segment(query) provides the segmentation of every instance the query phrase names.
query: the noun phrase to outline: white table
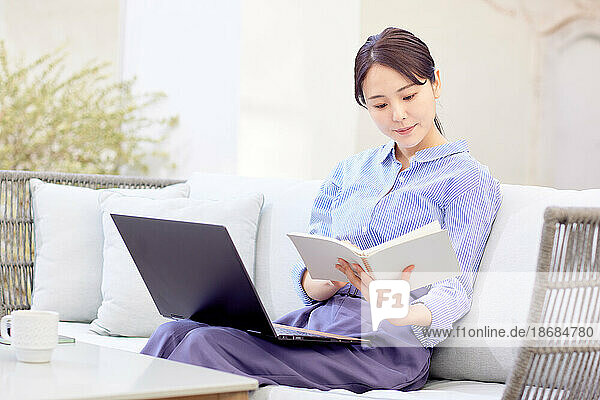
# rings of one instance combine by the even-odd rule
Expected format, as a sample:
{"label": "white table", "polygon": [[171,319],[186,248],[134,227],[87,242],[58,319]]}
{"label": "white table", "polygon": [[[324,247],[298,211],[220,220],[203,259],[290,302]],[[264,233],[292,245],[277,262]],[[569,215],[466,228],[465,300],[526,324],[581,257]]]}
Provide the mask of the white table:
{"label": "white table", "polygon": [[31,364],[17,362],[12,346],[0,345],[0,399],[156,399],[167,398],[171,399],[234,400],[247,399],[249,390],[254,390],[259,386],[256,380],[210,369],[152,357],[135,353],[78,342],[73,344],[61,344],[54,350],[51,363]]}

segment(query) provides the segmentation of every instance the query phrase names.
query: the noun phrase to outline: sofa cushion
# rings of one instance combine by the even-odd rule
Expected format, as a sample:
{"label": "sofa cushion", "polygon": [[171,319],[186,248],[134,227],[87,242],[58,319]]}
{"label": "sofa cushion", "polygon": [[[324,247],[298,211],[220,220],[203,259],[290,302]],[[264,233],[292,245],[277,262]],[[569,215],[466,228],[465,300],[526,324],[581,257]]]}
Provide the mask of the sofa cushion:
{"label": "sofa cushion", "polygon": [[102,273],[102,303],[98,310],[98,318],[92,322],[91,328],[94,332],[104,335],[131,336],[149,337],[160,324],[169,320],[160,315],[110,215],[112,213],[224,225],[227,229],[243,262],[250,269],[255,256],[255,247],[258,219],[263,200],[262,194],[256,193],[220,201],[183,199],[154,200],[124,196],[117,193],[105,193],[101,200],[102,218],[104,233],[104,263]]}
{"label": "sofa cushion", "polygon": [[272,320],[302,306],[302,303],[295,293],[290,276],[290,269],[293,263],[300,259],[294,247],[285,234],[292,231],[307,232],[313,201],[321,184],[320,180],[306,181],[287,179],[278,179],[243,177],[231,175],[197,173],[192,175],[188,181],[190,185],[190,199],[220,199],[227,198],[236,193],[246,193],[258,191],[264,194],[265,202],[262,209],[258,228],[254,282],[266,309]]}
{"label": "sofa cushion", "polygon": [[406,392],[395,390],[374,390],[359,394],[354,393],[347,390],[338,389],[327,391],[322,391],[314,389],[297,388],[286,386],[279,386],[271,385],[263,387],[250,393],[249,400],[345,400],[355,399],[424,400],[501,400],[505,384],[464,381],[434,380],[428,382],[421,390]]}
{"label": "sofa cushion", "polygon": [[[472,307],[469,313],[455,324],[470,327],[479,327],[510,326],[516,323],[526,325],[532,296],[545,208],[552,205],[600,207],[600,189],[580,190],[559,190],[547,187],[512,185],[502,184],[503,201],[492,228],[481,263],[475,286]],[[485,345],[485,341],[481,340],[471,342],[451,337],[440,344],[433,352],[430,373],[432,378],[461,380],[465,379],[495,382],[505,382],[511,372],[518,353],[518,341]]]}
{"label": "sofa cushion", "polygon": [[[98,203],[99,195],[105,191],[73,186],[47,183],[37,179],[30,179],[35,236],[35,255],[34,282],[31,309],[58,311],[61,320],[89,322],[94,319],[101,302],[101,282],[103,235],[100,209]],[[170,198],[187,197],[190,188],[187,184],[182,183],[159,189],[113,189],[124,195],[142,196],[152,198]]]}
{"label": "sofa cushion", "polygon": [[295,291],[291,278],[291,266],[300,260],[300,256],[286,234],[293,231],[300,232],[307,232],[313,202],[322,181],[307,181],[293,184],[273,195],[269,207],[262,215],[260,223],[257,244],[256,285],[263,299],[270,307],[272,318],[275,319],[303,306]]}

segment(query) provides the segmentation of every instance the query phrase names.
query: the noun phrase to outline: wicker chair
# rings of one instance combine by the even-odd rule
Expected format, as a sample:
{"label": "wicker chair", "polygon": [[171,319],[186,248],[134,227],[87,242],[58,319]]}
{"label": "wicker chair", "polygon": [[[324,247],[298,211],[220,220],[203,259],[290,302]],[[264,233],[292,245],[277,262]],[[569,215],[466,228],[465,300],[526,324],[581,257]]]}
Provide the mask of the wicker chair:
{"label": "wicker chair", "polygon": [[[576,326],[585,324],[596,325],[600,322],[599,294],[600,290],[600,208],[570,208],[548,207],[545,213],[539,253],[535,286],[528,320],[529,324],[566,325]],[[503,400],[524,399],[562,399],[583,400],[600,398],[600,341],[584,336],[567,344],[556,338],[548,338],[542,342],[524,342],[503,395]],[[595,339],[600,334],[596,330]]]}
{"label": "wicker chair", "polygon": [[[585,323],[596,324],[600,322],[599,296],[600,292],[600,209],[549,207],[546,211],[538,261],[537,275],[529,318],[529,323]],[[17,309],[26,309],[30,307],[33,273],[34,247],[33,224],[28,179],[37,178],[50,182],[94,188],[118,187],[127,188],[144,188],[161,187],[182,181],[175,180],[76,174],[10,171],[0,171],[0,317]],[[543,346],[525,341],[503,395],[503,400],[526,399],[600,399],[600,345],[598,341],[583,339],[574,346],[561,346],[561,342],[549,340]]]}

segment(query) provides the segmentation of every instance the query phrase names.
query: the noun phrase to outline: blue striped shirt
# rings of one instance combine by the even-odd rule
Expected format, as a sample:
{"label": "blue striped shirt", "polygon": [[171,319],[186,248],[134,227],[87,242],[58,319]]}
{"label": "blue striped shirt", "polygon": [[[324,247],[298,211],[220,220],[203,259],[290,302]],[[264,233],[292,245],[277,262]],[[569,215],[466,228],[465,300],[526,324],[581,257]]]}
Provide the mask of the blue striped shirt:
{"label": "blue striped shirt", "polygon": [[[491,176],[488,168],[477,161],[468,153],[468,146],[465,140],[450,142],[418,151],[409,161],[409,167],[401,172],[402,165],[395,157],[394,141],[390,140],[387,144],[361,152],[340,162],[324,181],[314,202],[308,232],[349,241],[364,250],[395,238],[436,220],[447,230],[461,268],[461,275],[411,292],[416,298],[410,304],[422,303],[431,311],[432,317],[431,329],[449,329],[471,309],[474,283],[490,230],[502,198],[499,182]],[[306,294],[301,284],[301,278],[306,268],[301,261],[292,266],[292,276],[296,290],[306,305],[316,302]],[[426,338],[423,334],[423,327],[415,325],[411,328],[424,347],[432,347],[443,341],[445,337]],[[397,268],[406,267],[400,263]]]}

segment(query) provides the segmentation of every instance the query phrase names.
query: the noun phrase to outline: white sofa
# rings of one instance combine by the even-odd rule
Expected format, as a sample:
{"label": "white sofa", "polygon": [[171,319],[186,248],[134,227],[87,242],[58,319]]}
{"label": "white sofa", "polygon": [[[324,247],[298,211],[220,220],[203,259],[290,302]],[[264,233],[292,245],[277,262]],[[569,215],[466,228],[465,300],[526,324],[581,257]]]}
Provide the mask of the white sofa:
{"label": "white sofa", "polygon": [[[460,322],[475,325],[526,321],[535,277],[536,264],[544,210],[550,205],[599,207],[600,203],[600,189],[582,191],[562,190],[534,186],[502,185],[503,201],[488,241],[476,284],[472,309]],[[195,174],[189,180],[191,187],[190,198],[223,198],[249,192],[262,192],[266,198],[260,217],[257,237],[254,282],[272,320],[303,305],[293,290],[288,267],[299,257],[284,233],[305,230],[308,224],[312,202],[322,181],[309,181],[251,178],[227,175]],[[446,339],[444,347],[437,347],[431,360],[430,379],[422,391],[408,392],[378,390],[359,395],[343,390],[325,392],[280,386],[263,387],[251,394],[251,399],[343,399],[354,398],[383,399],[500,399],[516,359],[518,347],[481,346],[477,347],[452,346],[452,339]],[[60,328],[62,334],[73,336],[80,341],[138,352],[148,339],[99,336],[90,332],[87,324],[62,322]],[[514,276],[523,278],[515,282]]]}

